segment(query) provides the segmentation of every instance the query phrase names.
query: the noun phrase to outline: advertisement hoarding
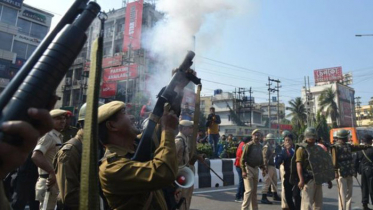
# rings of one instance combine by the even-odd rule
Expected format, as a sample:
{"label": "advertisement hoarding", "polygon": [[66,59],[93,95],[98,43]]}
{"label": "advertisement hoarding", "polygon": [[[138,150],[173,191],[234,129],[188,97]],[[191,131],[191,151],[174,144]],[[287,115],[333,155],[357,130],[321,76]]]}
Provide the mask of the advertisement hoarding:
{"label": "advertisement hoarding", "polygon": [[13,7],[18,8],[18,9],[22,7],[23,1],[24,0],[0,0],[0,3],[3,3]]}
{"label": "advertisement hoarding", "polygon": [[111,57],[103,58],[102,63],[102,67],[105,68],[109,67],[118,66],[122,65],[122,56],[120,55]]}
{"label": "advertisement hoarding", "polygon": [[352,126],[354,119],[353,120],[354,114],[354,91],[350,88],[346,86],[338,84],[338,96],[339,106],[340,126],[343,127],[352,127]]}
{"label": "advertisement hoarding", "polygon": [[[127,78],[131,79],[136,77],[138,76],[137,71],[137,64],[133,64],[128,66],[123,66],[115,67],[104,69],[103,78],[103,82],[118,81],[122,80],[126,80]],[[129,72],[128,70],[129,68]]]}
{"label": "advertisement hoarding", "polygon": [[343,80],[342,67],[331,67],[333,68],[329,68],[314,70],[314,73],[315,83],[325,82]]}
{"label": "advertisement hoarding", "polygon": [[142,22],[143,4],[143,0],[139,0],[127,4],[125,22],[125,26],[123,46],[123,52],[129,51],[128,50],[128,48],[131,43],[131,45],[132,50],[137,50],[141,48],[141,36]]}
{"label": "advertisement hoarding", "polygon": [[116,95],[117,85],[116,81],[111,83],[103,83],[101,87],[101,91],[100,96],[102,98],[106,98],[111,97]]}

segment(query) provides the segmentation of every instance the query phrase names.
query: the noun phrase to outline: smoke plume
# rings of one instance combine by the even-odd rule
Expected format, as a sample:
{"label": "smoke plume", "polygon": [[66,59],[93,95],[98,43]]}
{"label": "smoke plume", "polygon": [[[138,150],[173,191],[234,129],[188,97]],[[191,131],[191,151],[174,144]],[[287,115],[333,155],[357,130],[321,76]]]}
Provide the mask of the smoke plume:
{"label": "smoke plume", "polygon": [[[194,50],[194,36],[208,36],[210,40],[219,40],[219,31],[223,31],[224,22],[232,16],[242,13],[242,9],[245,1],[243,0],[230,1],[224,0],[157,0],[156,9],[164,14],[165,18],[157,23],[158,24],[145,34],[145,47],[159,64],[156,68],[156,78],[152,79],[152,84],[148,84],[148,90],[154,90],[153,96],[164,86],[168,83],[171,77],[171,70],[177,67],[182,61],[188,50]],[[208,48],[210,44],[218,45],[218,43],[207,42],[201,43],[197,41],[199,48]],[[204,34],[198,34],[201,30],[204,24],[213,24],[208,31],[204,30]],[[149,85],[153,86],[150,89]]]}

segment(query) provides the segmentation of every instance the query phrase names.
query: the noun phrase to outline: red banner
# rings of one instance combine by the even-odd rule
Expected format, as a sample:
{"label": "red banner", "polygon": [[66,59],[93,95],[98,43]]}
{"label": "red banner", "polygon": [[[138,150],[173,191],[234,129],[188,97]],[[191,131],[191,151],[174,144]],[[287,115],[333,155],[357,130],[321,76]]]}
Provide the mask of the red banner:
{"label": "red banner", "polygon": [[314,73],[315,83],[323,82],[334,81],[342,80],[343,78],[342,71],[342,67],[331,67],[333,68],[329,68],[314,70]]}
{"label": "red banner", "polygon": [[122,65],[122,57],[120,54],[119,56],[115,56],[111,57],[103,58],[102,63],[102,67],[105,68],[109,67],[118,66]]}
{"label": "red banner", "polygon": [[143,0],[139,0],[127,4],[125,22],[124,40],[123,45],[123,52],[129,51],[128,50],[128,48],[131,43],[131,45],[132,50],[137,50],[141,48],[141,34],[142,22],[143,4]]}
{"label": "red banner", "polygon": [[126,80],[127,78],[131,79],[137,77],[137,64],[133,64],[129,66],[130,70],[128,72],[128,66],[123,66],[115,67],[104,69],[103,77],[103,81],[105,82],[114,81]]}
{"label": "red banner", "polygon": [[[291,131],[292,129],[292,125],[284,124],[279,124],[279,129],[282,130],[287,130]],[[271,128],[274,129],[278,129],[278,124],[271,124]]]}
{"label": "red banner", "polygon": [[105,98],[111,97],[116,95],[117,85],[117,83],[115,82],[111,83],[103,83],[101,87],[101,92],[100,97]]}

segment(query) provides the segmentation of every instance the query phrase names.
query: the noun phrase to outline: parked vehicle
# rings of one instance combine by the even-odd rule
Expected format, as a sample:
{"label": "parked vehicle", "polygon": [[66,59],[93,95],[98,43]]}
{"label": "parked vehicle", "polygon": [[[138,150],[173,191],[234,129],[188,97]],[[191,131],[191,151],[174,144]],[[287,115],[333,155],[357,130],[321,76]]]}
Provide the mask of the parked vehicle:
{"label": "parked vehicle", "polygon": [[373,136],[373,127],[345,127],[343,128],[335,128],[330,130],[330,140],[331,144],[333,144],[335,140],[334,141],[334,136],[335,136],[337,131],[341,129],[344,129],[349,131],[350,133],[349,142],[351,142],[351,144],[356,144],[354,145],[361,144],[362,142],[361,140],[365,134],[369,134]]}

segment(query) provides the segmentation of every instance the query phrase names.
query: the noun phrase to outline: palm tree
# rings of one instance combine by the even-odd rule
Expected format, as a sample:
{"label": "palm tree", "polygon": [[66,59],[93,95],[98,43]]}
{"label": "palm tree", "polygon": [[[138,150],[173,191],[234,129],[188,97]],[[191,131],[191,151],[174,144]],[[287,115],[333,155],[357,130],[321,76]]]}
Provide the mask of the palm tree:
{"label": "palm tree", "polygon": [[288,117],[292,117],[291,122],[293,126],[293,132],[297,134],[298,135],[300,135],[306,124],[307,118],[306,109],[300,97],[296,97],[298,98],[293,99],[290,101],[289,102],[290,107],[286,107],[286,110],[288,110],[291,112],[286,116]]}
{"label": "palm tree", "polygon": [[333,128],[338,127],[337,122],[337,117],[339,117],[339,114],[337,105],[333,98],[335,98],[337,93],[330,87],[331,88],[327,88],[321,92],[321,94],[319,98],[319,112],[321,112],[325,111],[325,115],[326,119],[329,115],[331,118],[332,122],[332,126]]}

